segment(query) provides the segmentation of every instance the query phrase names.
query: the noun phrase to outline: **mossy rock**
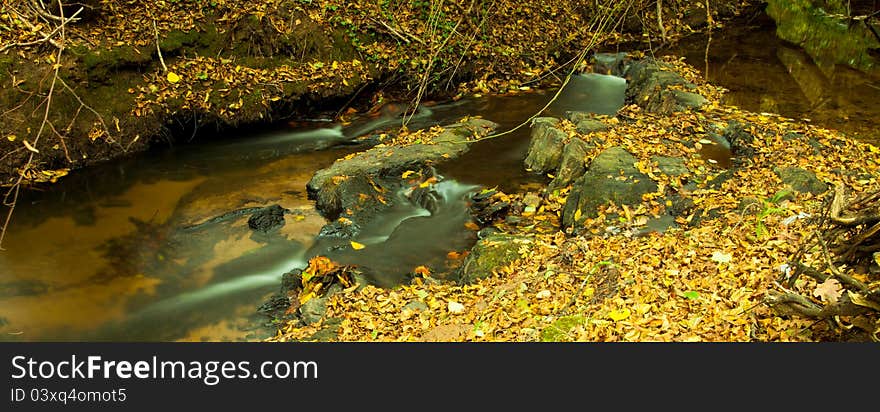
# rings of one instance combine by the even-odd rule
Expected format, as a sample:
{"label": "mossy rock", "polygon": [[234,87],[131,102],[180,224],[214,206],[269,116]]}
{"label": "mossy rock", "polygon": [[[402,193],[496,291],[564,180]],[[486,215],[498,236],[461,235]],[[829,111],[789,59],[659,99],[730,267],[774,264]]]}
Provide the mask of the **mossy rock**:
{"label": "mossy rock", "polygon": [[586,322],[586,318],[579,315],[573,316],[566,316],[558,319],[541,331],[541,341],[546,342],[557,342],[570,340],[568,334],[575,328],[580,325],[582,325]]}
{"label": "mossy rock", "polygon": [[532,240],[527,237],[506,234],[496,233],[478,241],[471,251],[462,266],[460,272],[460,277],[463,282],[470,282],[492,276],[498,268],[510,264],[519,257],[519,249],[524,245],[530,244]]}
{"label": "mossy rock", "polygon": [[815,174],[805,169],[797,167],[791,167],[787,168],[774,168],[774,171],[786,185],[788,185],[795,191],[803,193],[821,194],[828,190],[828,185],[817,178]]}
{"label": "mossy rock", "polygon": [[636,160],[634,156],[621,147],[612,147],[599,154],[591,163],[588,171],[575,182],[571,193],[567,199],[563,212],[563,225],[567,227],[579,225],[586,218],[597,217],[600,207],[609,203],[613,203],[617,205],[636,205],[642,202],[643,195],[656,191],[659,186],[646,175],[638,171],[635,166]]}

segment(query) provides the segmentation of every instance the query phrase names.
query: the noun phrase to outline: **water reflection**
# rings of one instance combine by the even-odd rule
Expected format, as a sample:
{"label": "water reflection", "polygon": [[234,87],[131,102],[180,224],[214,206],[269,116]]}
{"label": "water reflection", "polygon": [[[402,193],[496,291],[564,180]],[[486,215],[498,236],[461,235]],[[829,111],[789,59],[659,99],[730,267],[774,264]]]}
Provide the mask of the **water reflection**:
{"label": "water reflection", "polygon": [[[752,111],[776,113],[791,118],[807,120],[821,126],[840,130],[862,140],[880,144],[880,108],[877,104],[880,99],[880,77],[876,68],[858,64],[865,72],[842,63],[839,59],[823,60],[820,54],[813,54],[795,44],[779,38],[776,21],[762,11],[727,24],[723,30],[712,32],[711,37],[704,34],[692,36],[661,53],[685,57],[688,63],[701,70],[708,80],[729,90],[723,102]],[[823,40],[817,35],[810,37],[819,46],[826,47],[836,53],[844,53],[843,47],[851,47],[846,43],[838,43],[829,39]],[[869,47],[853,51],[870,56],[872,52]],[[783,21],[782,25],[803,23]]]}

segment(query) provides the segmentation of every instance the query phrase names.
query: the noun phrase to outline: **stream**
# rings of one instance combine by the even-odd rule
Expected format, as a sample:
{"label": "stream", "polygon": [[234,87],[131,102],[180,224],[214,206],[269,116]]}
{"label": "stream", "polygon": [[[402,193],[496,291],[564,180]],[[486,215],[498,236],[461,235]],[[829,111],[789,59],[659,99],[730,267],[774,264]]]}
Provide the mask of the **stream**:
{"label": "stream", "polygon": [[[354,138],[399,126],[400,119],[390,114],[346,123],[302,122],[231,131],[209,141],[164,148],[78,171],[50,186],[22,195],[0,257],[0,341],[226,341],[259,340],[274,332],[264,326],[267,320],[255,309],[279,287],[281,274],[305,266],[317,235],[325,223],[304,190],[314,172],[347,155],[367,148]],[[819,69],[799,48],[775,38],[772,19],[757,16],[747,29],[690,38],[665,53],[678,55],[705,72],[710,80],[731,90],[727,101],[748,110],[773,112],[814,121],[876,142],[879,90],[876,76],[849,69]],[[547,178],[525,172],[522,162],[528,148],[528,126],[506,136],[477,143],[461,157],[441,165],[438,171],[445,179],[436,187],[441,199],[433,212],[409,202],[401,192],[395,206],[365,226],[356,241],[376,245],[370,254],[335,257],[393,274],[373,282],[389,287],[403,280],[392,275],[421,264],[442,260],[448,251],[468,249],[476,239],[462,227],[467,218],[466,197],[475,190],[494,187],[507,192],[538,189]],[[550,100],[554,91],[538,91],[518,95],[469,99],[423,107],[409,125],[410,129],[453,123],[465,116],[481,115],[507,130],[527,120]],[[576,76],[545,114],[559,116],[569,109],[612,115],[623,103],[624,79],[592,74]],[[290,210],[281,229],[266,234],[249,229],[247,213],[227,219],[213,219],[232,211],[276,204]],[[815,99],[813,80],[824,87]]]}

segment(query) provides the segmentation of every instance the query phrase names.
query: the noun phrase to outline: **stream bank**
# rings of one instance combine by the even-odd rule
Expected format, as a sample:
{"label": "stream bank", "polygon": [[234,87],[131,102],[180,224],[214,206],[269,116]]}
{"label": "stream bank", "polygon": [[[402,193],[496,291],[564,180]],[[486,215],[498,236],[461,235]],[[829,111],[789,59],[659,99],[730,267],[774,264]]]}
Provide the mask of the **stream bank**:
{"label": "stream bank", "polygon": [[[625,16],[619,31],[625,38],[659,34],[651,16],[653,7],[630,8],[625,15],[622,5],[593,3],[574,6],[551,1],[475,3],[464,1],[447,2],[437,11],[424,2],[389,3],[291,0],[259,3],[235,0],[205,2],[190,0],[135,3],[114,0],[79,2],[63,10],[69,16],[84,6],[78,20],[50,33],[31,20],[26,6],[2,5],[0,43],[11,46],[0,55],[0,106],[6,108],[0,127],[0,183],[54,181],[76,168],[144,150],[151,146],[216,137],[218,131],[287,119],[311,117],[326,111],[336,121],[348,108],[361,112],[377,110],[389,96],[391,100],[412,100],[422,86],[422,100],[446,98],[462,93],[495,93],[546,86],[556,80],[549,75],[590,43],[620,40],[595,25],[600,16]],[[702,1],[684,1],[667,7],[668,38],[680,35],[677,23],[705,24],[705,15],[720,19],[740,10],[740,1],[712,1],[708,14]],[[533,30],[520,29],[525,19]]]}

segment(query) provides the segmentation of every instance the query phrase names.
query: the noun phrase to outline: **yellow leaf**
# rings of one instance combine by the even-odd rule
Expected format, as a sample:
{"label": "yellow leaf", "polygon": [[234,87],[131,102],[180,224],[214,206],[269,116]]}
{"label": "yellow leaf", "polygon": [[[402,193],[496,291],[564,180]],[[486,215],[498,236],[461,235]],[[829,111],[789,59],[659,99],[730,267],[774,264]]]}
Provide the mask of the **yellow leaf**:
{"label": "yellow leaf", "polygon": [[7,136],[7,140],[11,142],[16,140],[17,136],[13,134],[11,134]]}
{"label": "yellow leaf", "polygon": [[406,170],[401,176],[401,178],[405,179],[409,177],[410,176],[415,173],[415,172],[411,170]]}
{"label": "yellow leaf", "polygon": [[616,321],[620,321],[625,319],[629,317],[630,315],[630,310],[626,308],[619,310],[615,310],[608,313],[608,316],[611,320]]}
{"label": "yellow leaf", "polygon": [[315,293],[313,292],[309,292],[299,297],[300,303],[301,305],[304,304],[314,297],[315,297]]}
{"label": "yellow leaf", "polygon": [[365,245],[354,241],[350,241],[350,243],[351,245],[354,250],[360,250],[366,247],[365,246]]}
{"label": "yellow leaf", "polygon": [[579,221],[582,215],[582,212],[580,208],[578,208],[575,213],[574,215],[574,219],[575,221]]}
{"label": "yellow leaf", "polygon": [[178,82],[181,80],[180,76],[173,72],[168,72],[167,76],[166,77],[168,81],[169,82],[173,84]]}

